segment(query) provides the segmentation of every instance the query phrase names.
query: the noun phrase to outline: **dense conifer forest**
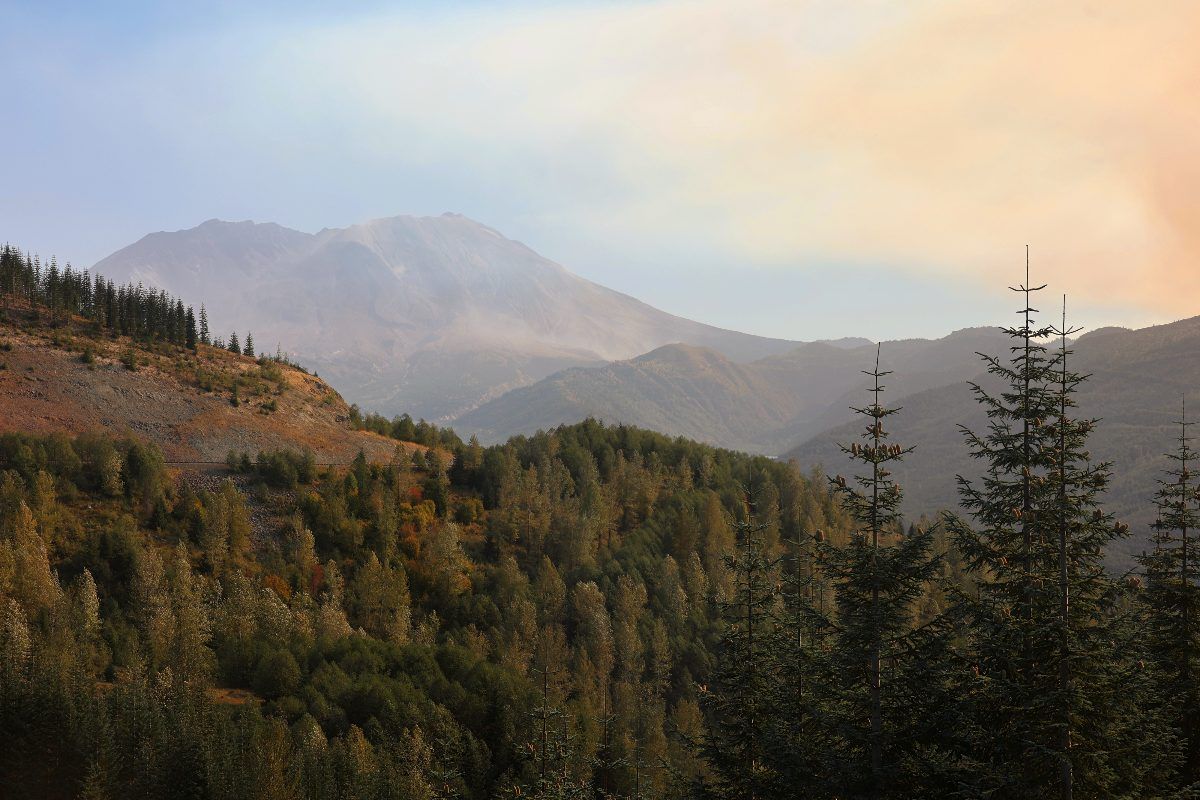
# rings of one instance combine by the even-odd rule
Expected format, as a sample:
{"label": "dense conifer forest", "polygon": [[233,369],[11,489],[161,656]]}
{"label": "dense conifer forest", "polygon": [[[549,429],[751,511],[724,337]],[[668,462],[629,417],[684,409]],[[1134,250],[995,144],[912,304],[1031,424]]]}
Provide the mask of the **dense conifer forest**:
{"label": "dense conifer forest", "polygon": [[[140,342],[163,342],[195,350],[198,343],[227,348],[235,353],[255,356],[252,334],[247,333],[244,348],[239,342],[236,332],[231,333],[228,342],[210,334],[206,308],[202,304],[198,315],[193,307],[161,290],[137,284],[118,286],[101,275],[73,269],[69,263],[60,268],[55,257],[43,264],[39,256],[26,254],[6,243],[0,250],[0,314],[6,314],[14,304],[24,305],[36,314],[45,313],[51,326],[64,321],[67,315],[79,315],[108,333],[125,336]],[[276,360],[292,363],[277,352]]]}
{"label": "dense conifer forest", "polygon": [[[959,480],[963,512],[903,520],[892,465],[921,456],[920,443],[891,441],[886,349],[862,383],[861,432],[832,476],[633,428],[589,421],[486,448],[425,423],[356,414],[349,424],[429,446],[391,462],[321,468],[309,452],[232,453],[215,484],[194,483],[169,468],[157,448],[131,436],[5,433],[0,441],[0,785],[11,798],[202,798],[1136,798],[1193,796],[1200,771],[1196,666],[1200,645],[1195,533],[1200,507],[1185,409],[1157,497],[1153,547],[1135,574],[1113,575],[1101,564],[1104,548],[1130,530],[1103,510],[1104,490],[1115,466],[1091,460],[1086,441],[1099,422],[1078,411],[1067,323],[1038,323],[1034,288],[1020,288],[1025,309],[1009,334],[1013,348],[985,361],[1001,390],[976,389],[989,425],[963,434],[980,476]],[[50,317],[77,313],[121,334],[187,347],[208,339],[180,300],[49,266],[5,248],[0,278],[4,301],[32,303]]]}
{"label": "dense conifer forest", "polygon": [[374,413],[362,414],[357,404],[350,407],[350,425],[356,429],[369,430],[402,441],[414,442],[429,447],[437,447],[451,449],[462,448],[463,442],[453,429],[446,427],[440,427],[423,419],[414,422],[410,415],[404,413],[389,420],[382,415]]}

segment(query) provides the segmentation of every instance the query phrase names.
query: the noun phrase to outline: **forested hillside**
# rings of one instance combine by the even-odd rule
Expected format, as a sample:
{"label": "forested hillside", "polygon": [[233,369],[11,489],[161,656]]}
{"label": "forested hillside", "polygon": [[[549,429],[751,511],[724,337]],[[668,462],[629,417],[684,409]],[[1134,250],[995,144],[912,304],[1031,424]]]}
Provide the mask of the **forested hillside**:
{"label": "forested hillside", "polygon": [[[740,485],[754,479],[770,497],[769,539],[777,550],[803,528],[845,533],[847,523],[825,490],[788,467],[638,431],[586,424],[502,447],[464,450],[449,473],[443,464],[356,465],[345,471],[290,470],[282,482],[264,467],[257,492],[274,512],[269,530],[256,538],[248,526],[246,500],[230,481],[212,491],[173,481],[155,448],[105,437],[6,437],[0,443],[5,467],[0,590],[8,598],[3,625],[4,729],[10,733],[0,769],[21,797],[71,796],[82,787],[96,796],[144,797],[194,792],[228,796],[289,796],[288,784],[310,796],[490,796],[536,783],[543,766],[576,782],[595,781],[620,795],[666,793],[676,772],[695,778],[701,769],[691,740],[704,730],[697,696],[709,679],[721,632],[718,598],[729,594],[732,577],[722,558],[735,544],[730,521],[742,515]],[[550,746],[542,741],[542,714],[549,719]]]}

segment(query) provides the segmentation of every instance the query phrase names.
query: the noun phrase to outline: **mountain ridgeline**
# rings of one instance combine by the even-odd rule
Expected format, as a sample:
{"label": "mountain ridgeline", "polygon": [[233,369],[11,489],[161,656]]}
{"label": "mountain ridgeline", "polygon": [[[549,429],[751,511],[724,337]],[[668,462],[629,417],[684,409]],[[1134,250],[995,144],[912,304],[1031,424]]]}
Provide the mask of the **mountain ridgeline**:
{"label": "mountain ridgeline", "polygon": [[242,319],[254,318],[260,345],[287,344],[302,360],[330,378],[351,401],[388,414],[408,413],[440,422],[453,419],[485,401],[569,367],[633,357],[674,341],[706,346],[739,361],[785,352],[796,343],[728,331],[679,318],[586,280],[491,229],[457,214],[435,217],[394,217],[308,235],[276,225],[212,220],[190,230],[152,234],[100,261],[93,269],[116,279],[143,283],[202,300],[212,309],[213,330],[226,330]]}
{"label": "mountain ridgeline", "polygon": [[[669,345],[638,357],[597,367],[569,369],[526,388],[515,390],[460,417],[455,428],[489,442],[590,416],[611,421],[629,423],[726,447],[775,456],[844,421],[861,391],[862,372],[871,365],[876,346],[859,339],[835,343],[819,342],[800,345],[787,352],[740,364],[710,349],[689,345]],[[890,388],[897,398],[934,386],[964,381],[980,373],[978,352],[1001,347],[1002,334],[991,328],[962,330],[943,339],[888,342],[885,346],[890,364],[895,363],[895,380]]]}

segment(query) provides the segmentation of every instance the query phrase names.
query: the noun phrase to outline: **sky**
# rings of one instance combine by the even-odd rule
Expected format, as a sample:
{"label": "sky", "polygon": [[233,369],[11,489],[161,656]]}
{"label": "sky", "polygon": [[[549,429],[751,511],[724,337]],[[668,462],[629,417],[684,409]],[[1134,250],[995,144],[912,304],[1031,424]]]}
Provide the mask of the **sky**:
{"label": "sky", "polygon": [[1200,52],[1200,3],[1100,1],[657,0],[561,3],[539,2],[311,2],[0,2],[0,164],[0,239],[85,267],[152,231],[189,228],[209,218],[268,220],[309,232],[399,214],[462,212],[586,277],[681,315],[726,327],[792,339],[937,336],[964,326],[1010,322],[1029,244],[1035,281],[1049,284],[1048,308],[1065,292],[1078,325],[1146,325],[1200,314]]}

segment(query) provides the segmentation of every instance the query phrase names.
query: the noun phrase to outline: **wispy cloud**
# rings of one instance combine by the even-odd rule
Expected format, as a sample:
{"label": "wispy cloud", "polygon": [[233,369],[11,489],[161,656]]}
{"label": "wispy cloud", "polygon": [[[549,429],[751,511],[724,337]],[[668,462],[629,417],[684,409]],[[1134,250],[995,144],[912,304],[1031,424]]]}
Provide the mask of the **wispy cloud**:
{"label": "wispy cloud", "polygon": [[[491,178],[510,180],[515,157],[581,227],[596,225],[635,236],[704,235],[717,247],[752,261],[786,265],[817,258],[861,259],[935,273],[972,274],[992,283],[1008,278],[1021,244],[1031,243],[1041,271],[1085,297],[1111,300],[1119,292],[1132,304],[1183,313],[1200,304],[1200,104],[1200,55],[1191,37],[1200,27],[1200,6],[1192,3],[863,3],[751,1],[606,4],[572,9],[480,10],[417,21],[403,15],[374,17],[288,36],[261,54],[255,72],[285,91],[305,113],[348,114],[347,137],[383,157],[442,159],[449,150]],[[589,192],[587,180],[606,185]]]}
{"label": "wispy cloud", "polygon": [[664,0],[567,6],[490,4],[364,12],[348,20],[266,22],[169,37],[102,71],[95,105],[147,126],[199,165],[221,159],[275,175],[308,172],[330,192],[339,169],[376,193],[388,175],[434,173],[477,186],[493,205],[510,202],[542,224],[595,239],[650,243],[686,238],[732,262],[784,270],[842,262],[885,265],[928,281],[947,276],[994,286],[1011,282],[1024,244],[1031,244],[1039,273],[1085,300],[1170,316],[1200,312],[1200,103],[1200,55],[1192,40],[1200,25],[1200,5],[1189,2],[894,2]]}

